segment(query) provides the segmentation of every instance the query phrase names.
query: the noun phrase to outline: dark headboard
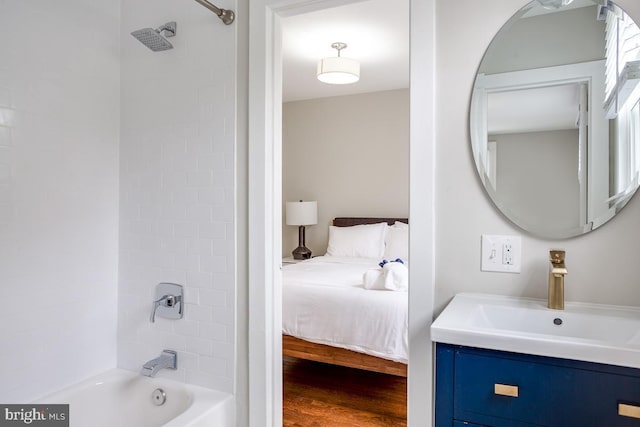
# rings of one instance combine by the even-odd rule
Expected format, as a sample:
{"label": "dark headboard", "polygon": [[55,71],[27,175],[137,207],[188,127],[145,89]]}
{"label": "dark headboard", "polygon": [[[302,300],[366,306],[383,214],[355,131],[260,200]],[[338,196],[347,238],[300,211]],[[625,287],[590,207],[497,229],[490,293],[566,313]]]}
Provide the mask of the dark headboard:
{"label": "dark headboard", "polygon": [[345,217],[336,217],[333,221],[333,225],[339,227],[344,227],[357,225],[368,224],[373,224],[382,222],[386,222],[390,225],[392,225],[397,221],[403,222],[408,224],[408,218],[367,218]]}

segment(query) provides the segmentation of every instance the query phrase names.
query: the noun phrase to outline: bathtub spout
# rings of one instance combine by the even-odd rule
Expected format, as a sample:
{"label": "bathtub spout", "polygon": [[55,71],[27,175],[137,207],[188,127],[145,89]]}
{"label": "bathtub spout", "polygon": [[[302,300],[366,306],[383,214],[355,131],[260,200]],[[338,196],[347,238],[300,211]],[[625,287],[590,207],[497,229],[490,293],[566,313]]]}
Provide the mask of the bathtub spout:
{"label": "bathtub spout", "polygon": [[153,377],[162,369],[177,369],[177,352],[170,350],[164,350],[160,356],[145,363],[140,373],[145,376]]}

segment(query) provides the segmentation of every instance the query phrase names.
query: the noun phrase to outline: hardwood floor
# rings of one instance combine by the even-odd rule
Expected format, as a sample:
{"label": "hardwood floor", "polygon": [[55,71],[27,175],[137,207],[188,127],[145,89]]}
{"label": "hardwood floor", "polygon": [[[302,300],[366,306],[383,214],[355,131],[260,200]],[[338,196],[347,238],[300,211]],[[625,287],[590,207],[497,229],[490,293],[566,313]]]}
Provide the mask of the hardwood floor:
{"label": "hardwood floor", "polygon": [[328,426],[335,427],[406,426],[407,399],[406,394],[406,378],[325,364],[287,357],[283,357],[283,427],[319,427]]}

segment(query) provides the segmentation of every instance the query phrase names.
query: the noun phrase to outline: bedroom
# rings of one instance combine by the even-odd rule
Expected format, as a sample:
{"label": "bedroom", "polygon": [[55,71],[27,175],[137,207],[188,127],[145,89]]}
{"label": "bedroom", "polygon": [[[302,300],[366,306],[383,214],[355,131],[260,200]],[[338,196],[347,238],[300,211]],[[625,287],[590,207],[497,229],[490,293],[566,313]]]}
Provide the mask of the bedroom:
{"label": "bedroom", "polygon": [[[330,224],[335,217],[408,217],[408,130],[409,97],[408,82],[408,1],[400,2],[391,14],[383,11],[384,2],[373,0],[283,19],[283,139],[282,153],[283,219],[282,226],[283,276],[288,272],[287,266],[293,263],[292,252],[298,245],[298,226],[287,224],[285,201],[317,201],[317,224],[305,226],[305,243],[315,257],[324,255],[327,250]],[[347,42],[347,47],[341,53],[343,57],[357,58],[361,63],[361,79],[356,84],[330,85],[316,80],[315,69],[318,58],[336,56],[331,44],[337,41]],[[398,411],[406,419],[406,382],[402,380],[403,387],[397,393],[404,402]],[[289,407],[285,385],[284,425],[293,422],[287,417],[294,409]],[[395,384],[401,380],[376,373],[380,385],[390,381]],[[353,385],[352,393],[373,396],[356,388],[366,387],[361,379]],[[286,359],[285,376],[297,366],[294,359]],[[397,372],[406,372],[406,365],[397,362]],[[286,298],[282,311],[285,318],[289,311]],[[363,408],[356,407],[352,416]]]}

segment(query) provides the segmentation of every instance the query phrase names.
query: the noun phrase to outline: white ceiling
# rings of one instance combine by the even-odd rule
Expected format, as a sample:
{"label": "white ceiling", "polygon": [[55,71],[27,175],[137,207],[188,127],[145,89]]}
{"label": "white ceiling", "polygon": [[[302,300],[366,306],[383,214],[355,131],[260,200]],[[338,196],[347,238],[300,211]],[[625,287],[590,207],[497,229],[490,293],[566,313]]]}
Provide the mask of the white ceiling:
{"label": "white ceiling", "polygon": [[[283,92],[283,102],[405,88],[409,88],[409,0],[367,0],[343,6],[285,18],[282,20]],[[344,42],[349,46],[341,52],[341,56],[348,57],[359,61],[361,65],[361,73],[359,82],[347,85],[331,85],[318,81],[316,77],[317,62],[324,57],[336,56],[336,50],[330,47],[333,42]]]}

